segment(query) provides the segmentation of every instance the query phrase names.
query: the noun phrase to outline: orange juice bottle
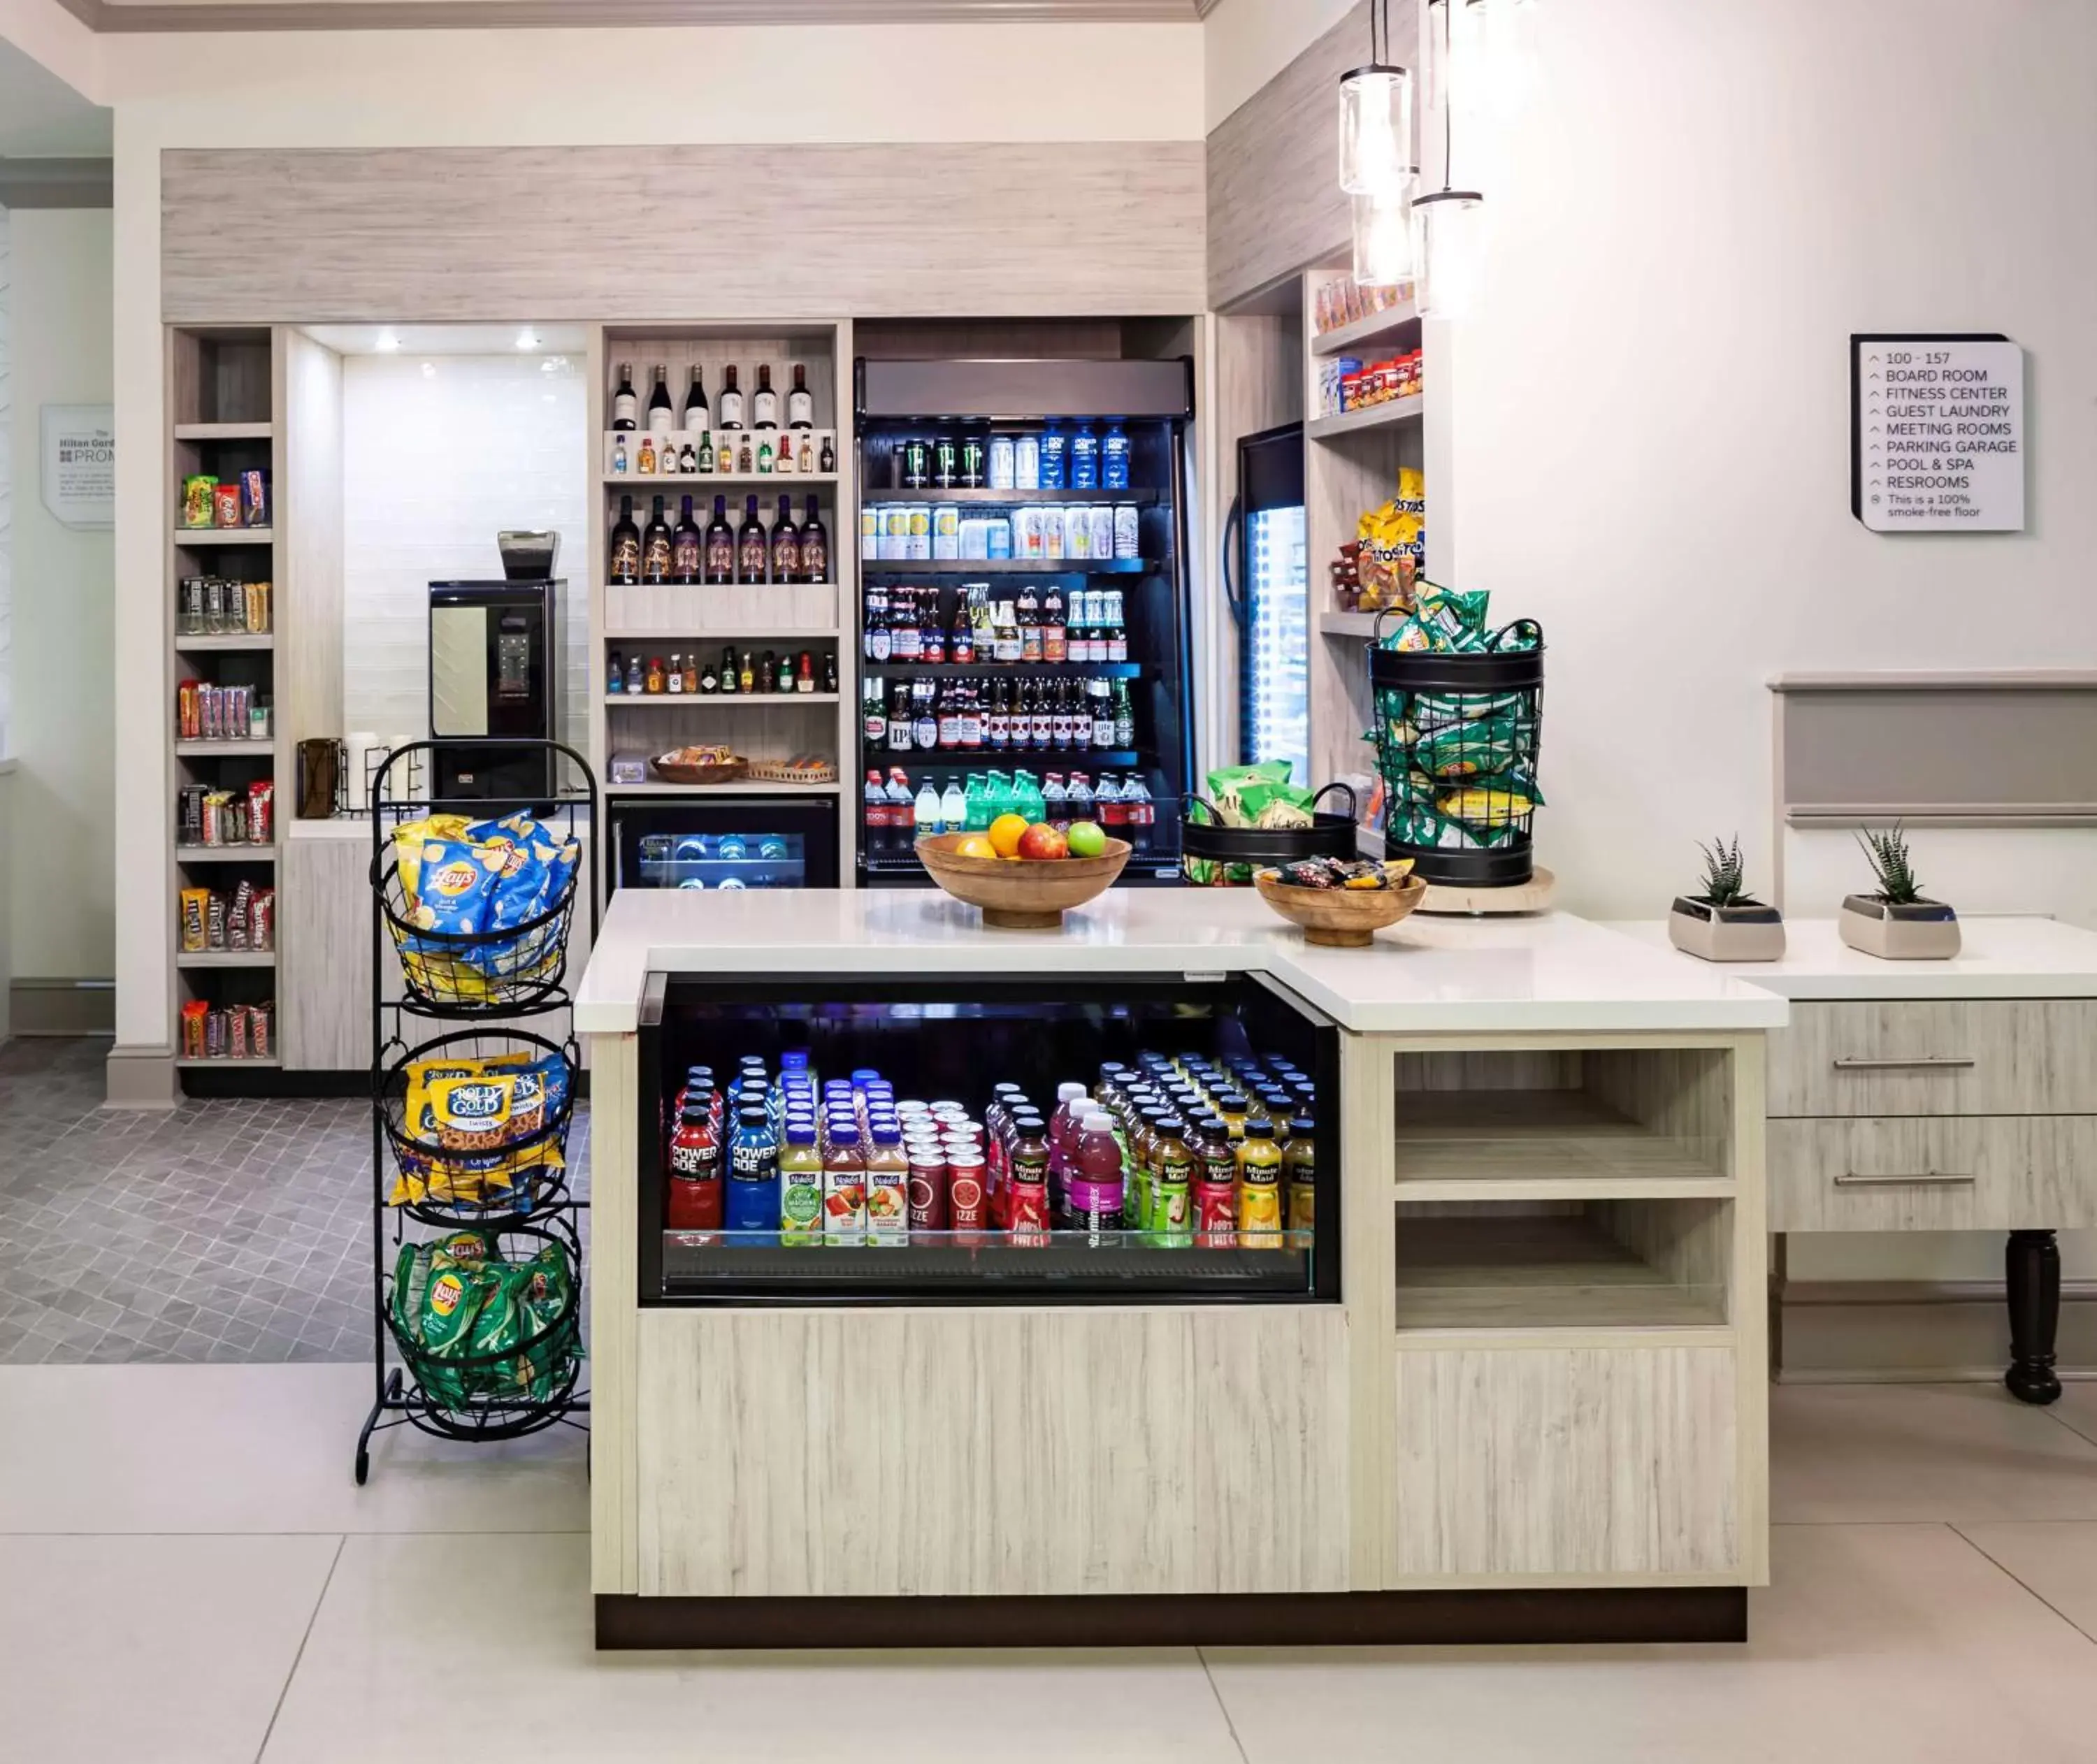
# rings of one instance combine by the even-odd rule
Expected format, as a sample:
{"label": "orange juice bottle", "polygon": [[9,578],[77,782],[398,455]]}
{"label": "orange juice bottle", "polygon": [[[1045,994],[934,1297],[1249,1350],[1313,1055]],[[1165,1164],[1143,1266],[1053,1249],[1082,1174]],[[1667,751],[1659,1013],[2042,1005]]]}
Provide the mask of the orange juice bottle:
{"label": "orange juice bottle", "polygon": [[1245,1138],[1237,1148],[1238,1190],[1237,1220],[1240,1244],[1251,1249],[1278,1249],[1282,1221],[1282,1164],[1281,1151],[1273,1142],[1272,1123],[1257,1116],[1246,1121]]}
{"label": "orange juice bottle", "polygon": [[1295,1116],[1290,1122],[1290,1138],[1281,1155],[1286,1194],[1286,1228],[1292,1232],[1312,1232],[1315,1226],[1315,1119],[1307,1114]]}

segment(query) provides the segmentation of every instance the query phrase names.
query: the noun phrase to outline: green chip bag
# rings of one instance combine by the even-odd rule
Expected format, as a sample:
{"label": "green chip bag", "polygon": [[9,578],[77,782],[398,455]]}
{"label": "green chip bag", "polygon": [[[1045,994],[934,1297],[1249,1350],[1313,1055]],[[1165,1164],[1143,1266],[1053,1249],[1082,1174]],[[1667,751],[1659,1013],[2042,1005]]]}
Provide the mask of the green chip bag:
{"label": "green chip bag", "polygon": [[1241,766],[1211,769],[1207,777],[1210,797],[1221,825],[1242,829],[1254,825],[1253,812],[1245,807],[1244,796],[1249,788],[1259,786],[1287,786],[1291,779],[1292,764],[1285,759]]}

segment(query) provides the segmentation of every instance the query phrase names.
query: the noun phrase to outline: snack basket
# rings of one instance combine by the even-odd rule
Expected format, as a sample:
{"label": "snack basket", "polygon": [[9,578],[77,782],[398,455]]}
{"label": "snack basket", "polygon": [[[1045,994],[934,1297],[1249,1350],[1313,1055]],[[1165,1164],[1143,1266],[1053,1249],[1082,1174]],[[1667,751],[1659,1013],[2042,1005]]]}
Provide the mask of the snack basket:
{"label": "snack basket", "polygon": [[[1257,868],[1285,864],[1323,856],[1347,861],[1357,856],[1356,794],[1351,785],[1336,781],[1321,788],[1312,799],[1312,824],[1306,827],[1234,828],[1223,825],[1218,812],[1206,799],[1191,792],[1182,797],[1182,864],[1191,882],[1203,878],[1198,885],[1250,886]],[[1335,790],[1345,793],[1348,808],[1345,815],[1318,810],[1317,804]],[[1197,821],[1197,808],[1206,817]]]}
{"label": "snack basket", "polygon": [[1389,803],[1385,846],[1390,857],[1412,859],[1415,874],[1431,884],[1473,888],[1522,886],[1532,875],[1531,828],[1536,806],[1544,659],[1543,633],[1534,620],[1517,620],[1492,634],[1482,651],[1395,650],[1382,647],[1384,615],[1380,613],[1367,655],[1378,768]]}
{"label": "snack basket", "polygon": [[[392,1043],[374,1081],[374,1100],[392,1156],[394,1179],[387,1201],[412,1217],[437,1226],[500,1226],[544,1215],[567,1200],[567,1151],[580,1073],[578,1049],[522,1030],[490,1034],[474,1031],[440,1035],[411,1048]],[[510,1132],[492,1128],[488,1146],[449,1143],[432,1122],[421,1118],[429,1099],[418,1095],[417,1072],[466,1066],[489,1059],[544,1074],[550,1067],[552,1081],[539,1086],[536,1109]]]}
{"label": "snack basket", "polygon": [[532,1010],[558,996],[564,978],[568,939],[583,864],[571,865],[556,900],[519,923],[492,930],[453,932],[418,926],[396,860],[387,862],[382,849],[371,879],[411,997],[449,1016],[489,1016]]}

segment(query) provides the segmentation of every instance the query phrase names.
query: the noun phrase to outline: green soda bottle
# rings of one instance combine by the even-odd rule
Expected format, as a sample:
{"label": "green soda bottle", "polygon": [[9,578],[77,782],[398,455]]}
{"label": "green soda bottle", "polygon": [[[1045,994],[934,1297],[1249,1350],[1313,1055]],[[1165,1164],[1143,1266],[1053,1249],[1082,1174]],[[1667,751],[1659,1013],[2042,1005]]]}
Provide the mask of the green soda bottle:
{"label": "green soda bottle", "polygon": [[965,810],[962,829],[968,832],[981,832],[986,830],[993,817],[988,811],[985,781],[981,774],[971,773],[967,777],[965,791]]}
{"label": "green soda bottle", "polygon": [[1011,812],[1022,816],[1031,825],[1044,819],[1044,802],[1039,783],[1031,772],[1023,769],[1014,773],[1013,781]]}

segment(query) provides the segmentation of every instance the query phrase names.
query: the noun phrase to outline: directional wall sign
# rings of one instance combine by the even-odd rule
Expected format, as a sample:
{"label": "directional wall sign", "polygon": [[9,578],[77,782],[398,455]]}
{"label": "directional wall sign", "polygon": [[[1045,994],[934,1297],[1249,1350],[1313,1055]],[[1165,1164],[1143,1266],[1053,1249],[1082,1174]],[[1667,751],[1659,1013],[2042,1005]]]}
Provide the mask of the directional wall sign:
{"label": "directional wall sign", "polygon": [[1881,532],[2021,532],[2025,527],[2024,362],[2021,348],[1996,334],[1853,334],[1850,341],[1852,379],[1852,510],[1867,528]]}

